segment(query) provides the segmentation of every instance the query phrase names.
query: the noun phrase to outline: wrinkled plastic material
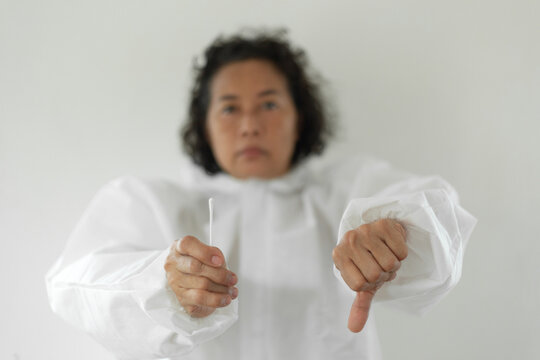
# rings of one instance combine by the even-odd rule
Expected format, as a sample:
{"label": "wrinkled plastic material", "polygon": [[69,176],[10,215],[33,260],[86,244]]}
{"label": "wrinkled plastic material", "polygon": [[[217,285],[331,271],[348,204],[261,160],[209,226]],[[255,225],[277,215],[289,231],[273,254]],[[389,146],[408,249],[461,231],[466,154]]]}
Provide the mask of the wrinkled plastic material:
{"label": "wrinkled plastic material", "polygon": [[[88,333],[120,359],[380,359],[380,350],[372,315],[361,334],[353,334],[347,330],[347,318],[352,299],[351,292],[334,268],[331,256],[332,249],[346,231],[381,218],[394,218],[406,225],[409,253],[395,280],[384,285],[374,299],[420,315],[438,302],[459,281],[464,249],[476,220],[459,206],[456,193],[445,181],[437,177],[419,177],[395,170],[385,163],[371,158],[358,157],[318,171],[308,164],[300,166],[281,178],[268,181],[258,180],[239,181],[226,175],[210,177],[195,169],[189,169],[187,180],[178,183],[125,177],[112,181],[100,190],[75,228],[62,255],[45,277],[52,310],[68,322]],[[172,241],[191,234],[206,242],[208,238],[208,197],[214,197],[213,243],[226,255],[227,266],[239,276],[239,297],[228,306],[203,319],[192,318],[183,310],[167,283],[163,267]]]}

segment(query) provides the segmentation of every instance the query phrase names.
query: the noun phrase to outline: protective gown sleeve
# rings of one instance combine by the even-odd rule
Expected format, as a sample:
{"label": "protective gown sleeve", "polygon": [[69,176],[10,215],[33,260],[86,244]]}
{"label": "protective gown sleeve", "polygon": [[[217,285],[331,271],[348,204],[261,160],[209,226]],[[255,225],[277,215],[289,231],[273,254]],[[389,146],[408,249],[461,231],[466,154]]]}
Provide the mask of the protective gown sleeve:
{"label": "protective gown sleeve", "polygon": [[[456,191],[444,180],[438,176],[420,177],[398,171],[383,162],[370,160],[366,162],[356,175],[352,191],[352,197],[342,217],[339,228],[338,243],[346,232],[362,225],[384,218],[396,219],[406,227],[407,235],[408,257],[403,261],[395,279],[377,291],[374,301],[385,302],[394,307],[420,315],[424,314],[444,297],[460,280],[464,250],[477,220],[460,206]],[[334,267],[335,275],[346,285],[338,270]]]}
{"label": "protective gown sleeve", "polygon": [[185,312],[167,283],[164,264],[173,239],[167,221],[166,210],[146,184],[134,178],[126,177],[112,182],[99,191],[73,232],[63,254],[46,275],[46,284],[52,310],[65,320],[88,333],[120,359],[146,359],[175,358],[190,351],[197,345],[221,334],[237,320],[237,305],[236,300],[228,307],[218,309],[210,316],[200,319],[192,318]]}

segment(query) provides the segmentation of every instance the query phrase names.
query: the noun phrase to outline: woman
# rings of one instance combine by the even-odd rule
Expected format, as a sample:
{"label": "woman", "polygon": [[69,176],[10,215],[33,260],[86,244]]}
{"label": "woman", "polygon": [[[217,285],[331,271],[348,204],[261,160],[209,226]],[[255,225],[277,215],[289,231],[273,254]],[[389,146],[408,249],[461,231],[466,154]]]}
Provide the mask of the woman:
{"label": "woman", "polygon": [[[438,177],[417,177],[394,169],[381,161],[359,156],[316,172],[306,159],[323,151],[329,130],[325,110],[314,82],[307,76],[305,55],[290,46],[282,34],[219,38],[205,51],[205,63],[196,70],[188,120],[182,134],[187,152],[202,171],[193,168],[191,180],[178,184],[125,177],[111,182],[99,192],[71,236],[66,251],[46,276],[52,309],[68,321],[88,332],[120,359],[265,359],[376,359],[381,357],[373,320],[367,316],[372,298],[415,313],[423,313],[441,299],[459,280],[463,251],[476,220],[458,205],[457,195],[450,185]],[[210,230],[207,200],[214,197],[215,213]],[[212,230],[213,244],[207,244]]]}

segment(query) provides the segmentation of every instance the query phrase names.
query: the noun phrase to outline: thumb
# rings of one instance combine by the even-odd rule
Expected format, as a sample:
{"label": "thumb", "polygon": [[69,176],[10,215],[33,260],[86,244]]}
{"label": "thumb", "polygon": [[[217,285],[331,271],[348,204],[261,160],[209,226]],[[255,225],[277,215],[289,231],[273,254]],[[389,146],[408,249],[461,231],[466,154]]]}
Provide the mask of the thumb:
{"label": "thumb", "polygon": [[353,303],[351,307],[350,313],[348,321],[348,327],[350,331],[357,333],[363,329],[368,318],[371,302],[374,296],[376,290],[371,290],[369,291],[362,291],[358,292]]}

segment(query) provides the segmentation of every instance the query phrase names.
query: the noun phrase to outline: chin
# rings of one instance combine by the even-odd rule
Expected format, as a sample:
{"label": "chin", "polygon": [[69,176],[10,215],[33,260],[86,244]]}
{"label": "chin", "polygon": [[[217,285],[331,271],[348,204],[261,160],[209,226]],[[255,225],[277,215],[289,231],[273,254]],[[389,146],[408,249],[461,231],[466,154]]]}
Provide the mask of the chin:
{"label": "chin", "polygon": [[263,179],[270,179],[280,177],[286,174],[288,170],[281,170],[271,169],[267,167],[259,166],[248,166],[231,173],[231,175],[237,178],[244,179],[254,178]]}

